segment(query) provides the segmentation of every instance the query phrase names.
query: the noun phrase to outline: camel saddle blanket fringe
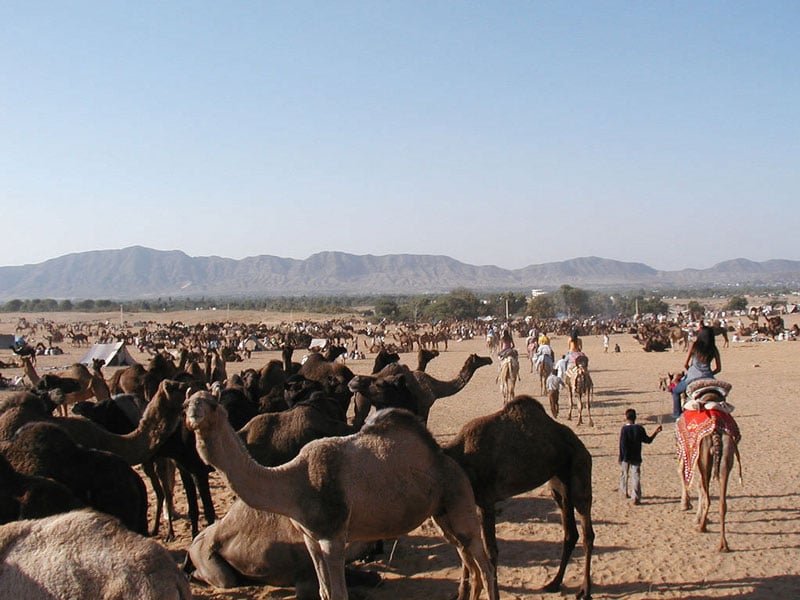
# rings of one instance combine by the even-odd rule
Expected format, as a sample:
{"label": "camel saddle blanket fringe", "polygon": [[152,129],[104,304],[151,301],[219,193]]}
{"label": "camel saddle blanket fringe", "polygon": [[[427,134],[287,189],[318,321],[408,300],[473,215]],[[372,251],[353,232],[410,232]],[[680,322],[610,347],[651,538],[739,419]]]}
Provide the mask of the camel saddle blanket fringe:
{"label": "camel saddle blanket fringe", "polygon": [[715,410],[685,410],[676,423],[676,433],[679,457],[682,462],[682,474],[686,484],[690,485],[694,475],[702,440],[707,436],[712,434],[716,429],[729,435],[738,443],[741,438],[740,431],[736,422],[729,413]]}

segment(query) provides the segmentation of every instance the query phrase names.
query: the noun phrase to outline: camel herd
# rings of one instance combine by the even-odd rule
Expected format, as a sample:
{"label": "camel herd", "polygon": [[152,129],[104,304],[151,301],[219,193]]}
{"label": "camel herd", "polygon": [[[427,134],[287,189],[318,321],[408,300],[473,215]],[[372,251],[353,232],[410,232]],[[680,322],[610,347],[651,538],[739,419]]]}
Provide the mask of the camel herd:
{"label": "camel herd", "polygon": [[[236,343],[208,344],[209,339],[225,340],[222,325],[190,328],[192,337],[175,355],[154,351],[148,364],[119,368],[106,380],[100,362],[40,376],[32,359],[22,359],[30,386],[0,401],[0,517],[0,548],[15,561],[0,566],[0,596],[29,585],[51,590],[55,597],[126,598],[189,598],[187,575],[220,589],[258,582],[293,589],[300,600],[348,598],[348,586],[376,585],[380,577],[350,564],[353,560],[376,553],[382,540],[397,539],[432,518],[461,561],[458,599],[499,598],[496,503],[547,484],[562,516],[563,538],[557,573],[543,588],[558,593],[575,546],[583,542],[583,578],[576,597],[591,599],[591,564],[595,537],[592,521],[592,456],[573,430],[550,417],[536,398],[513,394],[520,363],[501,363],[498,373],[506,382],[502,409],[467,422],[453,439],[440,446],[425,426],[436,401],[463,391],[477,370],[492,364],[492,357],[470,354],[454,376],[440,380],[425,371],[440,350],[417,341],[417,368],[400,363],[397,345],[384,344],[376,354],[372,374],[356,374],[338,358],[345,350],[331,341],[324,351],[310,353],[302,363],[293,362],[294,343],[307,334],[282,332],[281,359],[235,373],[222,348]],[[174,482],[177,474],[183,483],[193,538],[181,566],[159,545],[160,528],[166,520],[165,541],[174,539]],[[80,546],[59,569],[80,572],[82,577],[61,579],[39,565],[47,535],[68,547]],[[584,397],[590,427],[592,382],[585,364],[567,373],[571,419],[573,394],[578,401],[578,424],[583,422]],[[237,498],[221,518],[217,518],[209,482],[212,468],[222,475]],[[139,465],[156,497],[155,518],[148,522],[147,490],[135,467]],[[151,566],[132,575],[138,564]],[[119,577],[108,578],[111,567]]]}

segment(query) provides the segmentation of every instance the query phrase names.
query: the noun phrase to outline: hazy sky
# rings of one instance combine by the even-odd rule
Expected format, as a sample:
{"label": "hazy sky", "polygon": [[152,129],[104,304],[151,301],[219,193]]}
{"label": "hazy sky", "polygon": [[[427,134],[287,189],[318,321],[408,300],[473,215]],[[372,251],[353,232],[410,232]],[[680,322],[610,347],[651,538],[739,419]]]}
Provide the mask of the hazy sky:
{"label": "hazy sky", "polygon": [[68,253],[136,245],[235,258],[264,254],[303,259],[324,249],[360,254],[442,254],[472,264],[512,268],[591,255],[645,264],[661,269],[704,268],[729,258],[800,259],[800,2],[439,2],[435,1],[295,2],[0,1],[0,204],[5,236],[0,265],[36,263]]}

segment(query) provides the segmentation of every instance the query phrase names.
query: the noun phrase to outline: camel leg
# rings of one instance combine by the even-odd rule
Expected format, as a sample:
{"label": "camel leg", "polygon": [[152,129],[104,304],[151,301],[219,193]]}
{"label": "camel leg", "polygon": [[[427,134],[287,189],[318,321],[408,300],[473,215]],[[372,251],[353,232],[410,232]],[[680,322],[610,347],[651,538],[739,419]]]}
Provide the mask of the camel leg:
{"label": "camel leg", "polygon": [[[488,591],[490,600],[497,600],[499,596],[496,578],[496,566],[493,565],[487,550],[488,541],[477,531],[471,534],[465,530],[458,534],[453,526],[451,519],[452,515],[446,513],[433,518],[445,539],[455,547],[462,561],[462,579],[459,586],[458,600],[479,600],[481,591],[485,586]],[[460,512],[456,506],[454,513]],[[455,514],[458,521],[459,515]]]}
{"label": "camel leg", "polygon": [[690,494],[689,486],[686,483],[683,474],[683,470],[684,464],[683,460],[678,460],[678,474],[680,479],[681,485],[681,510],[687,511],[691,509]]}
{"label": "camel leg", "polygon": [[593,388],[591,381],[587,382],[586,394],[586,398],[587,414],[590,427],[594,427],[593,420],[591,414],[591,407]]}
{"label": "camel leg", "polygon": [[718,550],[721,552],[729,552],[729,547],[727,542],[725,526],[727,509],[727,489],[729,478],[733,465],[735,450],[735,442],[726,435],[723,438],[723,450],[722,463],[719,476],[719,508],[720,530],[720,544]]}
{"label": "camel leg", "polygon": [[191,573],[192,577],[218,588],[226,589],[241,585],[238,572],[234,569],[218,554],[218,550],[210,539],[205,539],[210,530],[206,529],[199,534],[192,542],[188,550],[186,567],[193,565],[196,569]]}
{"label": "camel leg", "polygon": [[295,526],[302,531],[305,544],[313,563],[319,584],[319,596],[320,600],[346,600],[347,596],[346,587],[343,595],[337,597],[332,595],[332,584],[328,567],[321,544],[315,539],[303,528],[298,523],[294,522]]}
{"label": "camel leg", "polygon": [[569,411],[568,415],[567,420],[572,420],[572,415],[574,406],[573,393],[571,381],[567,378],[567,387],[569,394]]}
{"label": "camel leg", "polygon": [[710,498],[709,491],[711,471],[711,450],[709,446],[710,436],[704,439],[701,443],[703,445],[697,467],[699,479],[698,482],[698,508],[696,516],[698,531],[705,533],[710,503]]}
{"label": "camel leg", "polygon": [[[568,488],[561,482],[551,482],[551,492],[560,510],[563,530],[562,552],[558,571],[551,581],[544,586],[543,591],[551,593],[559,591],[563,579],[567,564],[577,543],[578,537],[578,531],[574,514],[574,508],[571,501]],[[584,596],[584,600],[588,600],[589,596]]]}

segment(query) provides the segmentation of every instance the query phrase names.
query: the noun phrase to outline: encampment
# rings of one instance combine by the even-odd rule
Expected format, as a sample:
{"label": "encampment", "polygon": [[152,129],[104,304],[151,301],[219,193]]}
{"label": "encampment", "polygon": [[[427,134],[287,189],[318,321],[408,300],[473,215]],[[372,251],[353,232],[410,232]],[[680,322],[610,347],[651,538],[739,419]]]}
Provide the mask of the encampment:
{"label": "encampment", "polygon": [[13,345],[16,337],[12,334],[0,334],[0,349],[5,350],[11,349]]}
{"label": "encampment", "polygon": [[106,366],[122,366],[139,364],[128,352],[124,342],[119,342],[108,344],[95,344],[89,348],[87,352],[79,362],[91,367],[93,359],[103,359]]}

